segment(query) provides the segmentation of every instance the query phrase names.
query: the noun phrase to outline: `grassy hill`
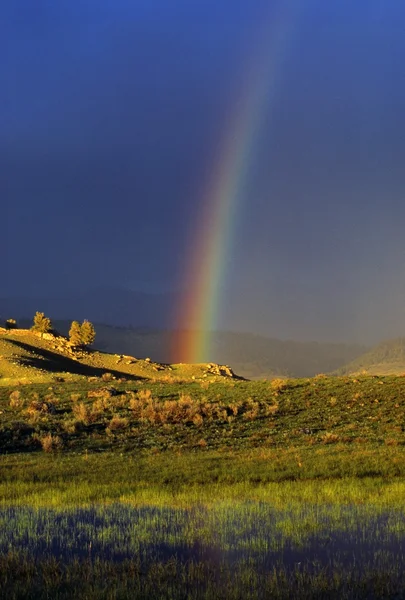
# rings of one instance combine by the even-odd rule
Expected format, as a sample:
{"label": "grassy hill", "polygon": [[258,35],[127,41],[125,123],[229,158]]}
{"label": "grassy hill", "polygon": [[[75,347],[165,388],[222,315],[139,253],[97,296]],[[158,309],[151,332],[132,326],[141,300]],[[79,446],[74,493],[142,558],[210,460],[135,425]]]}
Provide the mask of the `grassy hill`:
{"label": "grassy hill", "polygon": [[[154,376],[148,379],[112,379],[107,382],[97,377],[80,377],[43,383],[0,386],[0,453],[25,455],[29,460],[52,453],[65,458],[59,466],[46,463],[47,467],[65,472],[66,467],[82,470],[83,463],[75,456],[115,452],[136,458],[126,476],[158,485],[248,481],[262,482],[295,479],[405,475],[404,449],[405,445],[405,377],[319,377],[311,379],[248,381],[216,376],[198,379],[160,379]],[[104,465],[104,459],[95,458],[91,465]],[[29,473],[24,466],[24,478]]]}
{"label": "grassy hill", "polygon": [[[405,377],[352,376],[248,381],[235,377],[230,369],[213,363],[196,365],[157,363],[129,355],[77,350],[65,338],[47,334],[41,336],[28,330],[0,330],[0,452],[5,454],[41,452],[68,455],[86,452],[111,452],[136,453],[147,462],[148,478],[167,479],[180,477],[185,483],[221,477],[244,481],[253,472],[256,481],[278,481],[291,478],[305,478],[377,475],[405,475],[403,455],[405,446],[404,417]],[[380,346],[357,366],[363,370],[365,365],[402,364],[402,339]],[[185,453],[189,458],[180,461],[173,457]],[[162,452],[162,460],[153,457]],[[211,470],[206,473],[204,465],[209,465]]]}
{"label": "grassy hill", "polygon": [[[212,337],[212,355],[209,359],[215,363],[231,365],[235,372],[248,379],[270,378],[279,376],[288,377],[310,377],[320,373],[332,372],[350,362],[365,352],[366,348],[359,345],[286,341],[245,333],[217,332]],[[105,352],[132,355],[139,357],[149,357],[155,361],[165,363],[176,363],[179,359],[173,347],[173,332],[160,330],[136,329],[96,324],[96,339],[94,347]],[[70,327],[70,321],[53,321],[55,328],[66,336]],[[23,320],[21,324],[29,328],[32,322]]]}
{"label": "grassy hill", "polygon": [[405,372],[405,338],[402,337],[380,343],[345,366],[336,371],[336,375],[342,375],[363,373],[373,375],[403,375]]}
{"label": "grassy hill", "polygon": [[0,327],[0,385],[8,385],[52,382],[57,381],[73,381],[85,378],[99,377],[129,380],[157,380],[162,381],[198,379],[212,379],[224,377],[233,377],[232,371],[227,367],[211,364],[195,365],[179,364],[170,365],[153,362],[148,358],[141,360],[129,355],[113,354],[97,351],[87,351],[74,349],[65,337],[48,334],[38,334],[25,329],[7,330]]}

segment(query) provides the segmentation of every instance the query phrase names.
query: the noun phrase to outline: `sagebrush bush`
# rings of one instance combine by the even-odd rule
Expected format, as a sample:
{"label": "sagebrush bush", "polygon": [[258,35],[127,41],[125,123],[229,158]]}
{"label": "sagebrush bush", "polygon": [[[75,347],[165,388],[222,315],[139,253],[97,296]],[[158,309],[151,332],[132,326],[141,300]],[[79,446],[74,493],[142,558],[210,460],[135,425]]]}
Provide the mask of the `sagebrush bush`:
{"label": "sagebrush bush", "polygon": [[275,415],[279,410],[279,406],[278,404],[274,404],[272,405],[267,405],[265,409],[265,412],[266,416]]}
{"label": "sagebrush bush", "polygon": [[121,417],[118,415],[114,415],[111,419],[106,430],[106,431],[111,432],[116,432],[125,430],[128,427],[129,421],[127,418]]}
{"label": "sagebrush bush", "polygon": [[110,402],[108,398],[98,398],[97,400],[93,402],[92,407],[92,412],[96,413],[101,414],[107,411],[111,408]]}
{"label": "sagebrush bush", "polygon": [[47,402],[39,400],[32,400],[26,410],[26,413],[31,417],[35,417],[41,415],[55,414],[55,407],[52,402]]}
{"label": "sagebrush bush", "polygon": [[75,417],[79,422],[84,422],[82,423],[86,424],[90,423],[91,416],[91,413],[88,406],[82,402],[80,403],[75,403],[72,407],[72,411]]}
{"label": "sagebrush bush", "polygon": [[193,424],[197,427],[201,427],[203,424],[203,418],[201,414],[195,414],[193,418]]}
{"label": "sagebrush bush", "polygon": [[259,403],[254,401],[252,398],[248,398],[244,405],[245,410],[244,410],[243,414],[243,418],[248,420],[252,420],[256,419],[259,413]]}
{"label": "sagebrush bush", "polygon": [[118,394],[117,390],[113,387],[102,387],[104,388],[100,388],[88,391],[87,396],[89,398],[104,398],[108,399],[117,396]]}
{"label": "sagebrush bush", "polygon": [[142,389],[137,392],[137,398],[142,401],[146,401],[152,398],[152,393],[150,389]]}
{"label": "sagebrush bush", "polygon": [[59,451],[63,448],[63,441],[61,437],[56,435],[49,434],[40,438],[40,442],[43,450],[48,453]]}
{"label": "sagebrush bush", "polygon": [[114,378],[113,374],[109,372],[106,372],[102,374],[101,378],[104,382],[108,382],[113,380]]}
{"label": "sagebrush bush", "polygon": [[9,402],[10,408],[19,408],[24,405],[24,400],[19,390],[15,390],[10,393],[9,398]]}
{"label": "sagebrush bush", "polygon": [[61,424],[62,427],[65,432],[69,434],[74,434],[78,431],[78,427],[79,423],[75,420],[69,419],[64,419]]}
{"label": "sagebrush bush", "polygon": [[271,380],[270,384],[271,388],[274,392],[278,392],[280,391],[287,386],[287,380],[285,379],[280,378],[276,378],[272,380]]}

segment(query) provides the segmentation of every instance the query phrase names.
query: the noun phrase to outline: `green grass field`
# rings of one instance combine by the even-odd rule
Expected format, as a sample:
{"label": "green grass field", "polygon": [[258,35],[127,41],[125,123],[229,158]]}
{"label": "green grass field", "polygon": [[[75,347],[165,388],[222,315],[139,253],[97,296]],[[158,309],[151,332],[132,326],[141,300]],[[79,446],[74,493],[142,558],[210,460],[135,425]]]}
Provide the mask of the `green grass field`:
{"label": "green grass field", "polygon": [[176,598],[345,598],[400,597],[404,588],[405,522],[403,502],[405,491],[405,376],[347,376],[249,382],[232,376],[232,372],[214,365],[161,365],[125,356],[73,351],[61,340],[20,332],[0,334],[0,526],[0,585],[9,598]]}
{"label": "green grass field", "polygon": [[[394,376],[381,377],[331,378],[322,376],[312,379],[251,382],[215,377],[211,380],[178,380],[141,379],[87,378],[82,376],[75,380],[0,387],[0,446],[3,453],[43,451],[62,453],[111,451],[142,454],[190,452],[197,454],[212,452],[239,454],[260,451],[265,456],[296,456],[297,473],[305,472],[308,459],[310,463],[325,461],[327,456],[333,456],[337,465],[339,458],[347,453],[368,463],[376,461],[369,474],[383,474],[377,466],[390,456],[389,474],[402,474],[402,462],[395,457],[402,456],[405,440],[404,424],[405,412],[405,378]],[[325,476],[332,476],[335,468],[329,463]]]}

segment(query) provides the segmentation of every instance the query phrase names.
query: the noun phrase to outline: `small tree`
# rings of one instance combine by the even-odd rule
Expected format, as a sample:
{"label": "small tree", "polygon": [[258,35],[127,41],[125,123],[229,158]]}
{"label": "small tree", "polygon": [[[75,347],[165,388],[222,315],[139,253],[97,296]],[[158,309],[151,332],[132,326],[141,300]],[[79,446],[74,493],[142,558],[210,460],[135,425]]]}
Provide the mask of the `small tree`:
{"label": "small tree", "polygon": [[89,321],[85,320],[81,324],[77,321],[73,321],[69,333],[69,337],[70,341],[74,346],[83,347],[91,345],[94,342],[96,334],[94,327]]}
{"label": "small tree", "polygon": [[69,339],[73,346],[81,346],[82,344],[81,326],[79,322],[77,321],[73,321],[70,328],[69,333]]}
{"label": "small tree", "polygon": [[43,312],[36,312],[35,316],[34,317],[34,323],[32,327],[31,328],[32,331],[35,331],[41,333],[41,334],[50,332],[52,330],[52,326],[51,321],[47,316],[46,318]]}
{"label": "small tree", "polygon": [[92,323],[87,320],[84,320],[81,326],[81,331],[82,343],[84,346],[88,346],[94,343],[96,335],[95,329]]}

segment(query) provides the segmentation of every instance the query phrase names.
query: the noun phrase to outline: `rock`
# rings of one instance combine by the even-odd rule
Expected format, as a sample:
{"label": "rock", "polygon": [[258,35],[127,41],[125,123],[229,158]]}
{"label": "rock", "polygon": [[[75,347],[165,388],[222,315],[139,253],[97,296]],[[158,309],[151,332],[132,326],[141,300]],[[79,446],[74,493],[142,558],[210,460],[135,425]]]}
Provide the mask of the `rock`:
{"label": "rock", "polygon": [[215,375],[226,377],[234,378],[236,376],[235,375],[232,370],[228,365],[208,364],[207,367],[206,373],[209,373]]}

